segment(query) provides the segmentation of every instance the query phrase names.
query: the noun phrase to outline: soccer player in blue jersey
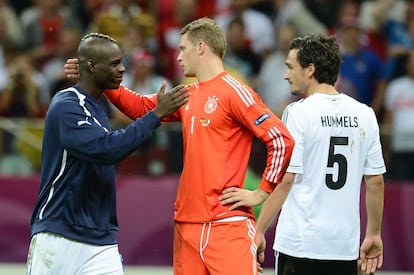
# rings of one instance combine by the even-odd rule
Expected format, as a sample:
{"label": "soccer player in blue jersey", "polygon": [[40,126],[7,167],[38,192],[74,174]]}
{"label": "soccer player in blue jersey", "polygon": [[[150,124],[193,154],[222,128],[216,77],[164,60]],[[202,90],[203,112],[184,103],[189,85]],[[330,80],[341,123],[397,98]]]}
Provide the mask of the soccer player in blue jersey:
{"label": "soccer player in blue jersey", "polygon": [[116,238],[118,227],[116,212],[115,164],[132,152],[146,140],[160,124],[160,118],[172,113],[179,107],[187,102],[187,91],[183,84],[166,93],[164,84],[157,96],[157,107],[132,123],[125,129],[111,131],[107,115],[99,100],[105,89],[117,89],[121,81],[125,69],[121,62],[122,52],[117,42],[107,35],[93,33],[85,36],[79,44],[78,53],[80,78],[77,85],[58,92],[53,98],[46,115],[42,154],[42,163],[40,189],[31,220],[31,228],[32,234],[28,256],[28,274],[124,274]]}
{"label": "soccer player in blue jersey", "polygon": [[[356,275],[358,258],[361,262],[361,270],[370,274],[383,265],[383,247],[381,235],[381,228],[384,200],[384,182],[383,175],[386,171],[382,154],[378,123],[373,109],[344,94],[337,91],[334,86],[341,62],[339,47],[334,38],[322,35],[309,35],[292,39],[286,60],[287,70],[285,77],[291,87],[292,94],[306,97],[288,106],[284,111],[283,120],[295,140],[295,145],[287,171],[283,180],[265,201],[257,222],[258,259],[263,262],[265,243],[264,233],[275,215],[281,210],[276,229],[274,245],[275,255],[276,274],[293,275]],[[254,206],[259,200],[255,192],[234,188],[226,189],[221,199],[223,204],[234,203],[233,209],[243,205]],[[366,190],[367,225],[362,244],[360,246],[360,195],[362,179],[364,179]]]}

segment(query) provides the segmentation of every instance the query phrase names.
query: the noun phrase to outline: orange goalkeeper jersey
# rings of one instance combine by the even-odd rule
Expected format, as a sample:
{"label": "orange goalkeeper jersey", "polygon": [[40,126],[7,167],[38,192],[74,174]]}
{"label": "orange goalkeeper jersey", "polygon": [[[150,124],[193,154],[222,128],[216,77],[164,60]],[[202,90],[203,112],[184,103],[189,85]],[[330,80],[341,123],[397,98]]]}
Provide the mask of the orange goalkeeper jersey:
{"label": "orange goalkeeper jersey", "polygon": [[[284,125],[262,101],[260,97],[249,87],[224,71],[212,80],[190,84],[188,88],[190,93],[189,101],[172,115],[163,119],[163,121],[181,121],[184,146],[184,162],[175,204],[175,220],[182,222],[205,222],[217,220],[233,216],[245,216],[254,217],[250,208],[242,208],[232,211],[228,210],[229,206],[222,206],[218,199],[224,189],[232,186],[243,187],[254,134],[267,146],[267,163],[260,184],[260,188],[270,193],[282,177],[289,162],[294,143],[293,139]],[[156,103],[156,96],[141,96],[121,86],[118,90],[106,91],[107,98],[122,111],[133,119],[141,116],[154,107]]]}

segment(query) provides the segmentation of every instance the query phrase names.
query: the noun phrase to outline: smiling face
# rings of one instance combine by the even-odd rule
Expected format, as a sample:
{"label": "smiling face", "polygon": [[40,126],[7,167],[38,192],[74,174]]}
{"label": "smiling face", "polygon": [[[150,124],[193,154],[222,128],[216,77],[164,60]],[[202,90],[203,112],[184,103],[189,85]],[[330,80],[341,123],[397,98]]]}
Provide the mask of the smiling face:
{"label": "smiling face", "polygon": [[95,65],[94,76],[95,82],[97,87],[104,89],[114,89],[118,88],[123,78],[123,73],[125,72],[125,68],[122,62],[122,52],[119,46],[116,44],[108,42],[103,44],[96,56]]}
{"label": "smiling face", "polygon": [[292,95],[301,95],[306,94],[307,89],[310,83],[309,74],[309,68],[303,68],[298,61],[297,57],[298,49],[291,49],[288,53],[287,57],[285,62],[287,67],[287,71],[285,74],[284,79],[288,81],[290,85]]}

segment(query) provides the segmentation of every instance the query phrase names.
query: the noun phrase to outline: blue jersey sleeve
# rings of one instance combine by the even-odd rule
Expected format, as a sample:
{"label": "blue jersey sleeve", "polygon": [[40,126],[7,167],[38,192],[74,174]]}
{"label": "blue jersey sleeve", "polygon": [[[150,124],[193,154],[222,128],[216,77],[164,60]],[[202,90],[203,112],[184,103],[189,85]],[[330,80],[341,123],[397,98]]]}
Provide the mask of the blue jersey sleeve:
{"label": "blue jersey sleeve", "polygon": [[99,164],[113,164],[119,161],[135,150],[146,140],[151,136],[153,132],[160,124],[159,119],[151,112],[132,123],[124,129],[112,131],[111,132],[108,119],[104,111],[99,104],[94,105],[86,103],[80,105],[77,97],[71,97],[68,99],[57,101],[49,110],[49,117],[55,129],[59,141],[69,153],[78,159]]}

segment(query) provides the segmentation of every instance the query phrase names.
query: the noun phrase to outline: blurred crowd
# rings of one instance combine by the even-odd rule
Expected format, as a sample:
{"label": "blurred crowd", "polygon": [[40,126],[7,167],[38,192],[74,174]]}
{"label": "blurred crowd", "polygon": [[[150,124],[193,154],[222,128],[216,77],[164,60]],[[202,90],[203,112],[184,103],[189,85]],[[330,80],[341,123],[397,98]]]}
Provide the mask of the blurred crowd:
{"label": "blurred crowd", "polygon": [[[58,90],[73,85],[73,81],[66,78],[62,69],[67,58],[75,57],[78,44],[83,35],[90,32],[101,32],[114,37],[124,50],[126,71],[123,81],[124,85],[142,94],[157,93],[164,79],[170,88],[179,83],[189,83],[195,80],[184,78],[176,60],[181,27],[196,18],[207,16],[216,20],[225,30],[228,38],[228,47],[224,62],[227,70],[252,86],[262,97],[265,103],[280,117],[286,104],[298,99],[291,96],[289,85],[284,79],[285,67],[285,58],[291,38],[313,32],[335,35],[340,43],[343,60],[337,84],[338,90],[352,96],[373,108],[381,127],[384,154],[388,170],[387,177],[396,180],[414,180],[414,0],[408,0],[163,0],[0,0],[0,118],[43,118],[51,98]],[[148,163],[144,170],[149,174],[179,173],[182,166],[182,150],[180,125],[164,125],[146,145],[132,155],[138,161]],[[7,155],[13,155],[15,134],[1,128],[0,161],[6,159]],[[131,121],[102,98],[102,102],[106,107],[114,128],[124,127]],[[260,156],[260,146],[252,153]],[[125,170],[132,168],[124,165]]]}

